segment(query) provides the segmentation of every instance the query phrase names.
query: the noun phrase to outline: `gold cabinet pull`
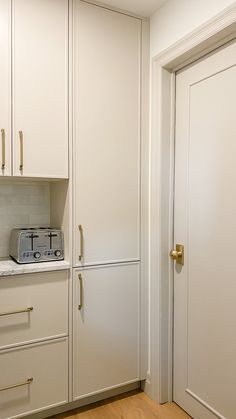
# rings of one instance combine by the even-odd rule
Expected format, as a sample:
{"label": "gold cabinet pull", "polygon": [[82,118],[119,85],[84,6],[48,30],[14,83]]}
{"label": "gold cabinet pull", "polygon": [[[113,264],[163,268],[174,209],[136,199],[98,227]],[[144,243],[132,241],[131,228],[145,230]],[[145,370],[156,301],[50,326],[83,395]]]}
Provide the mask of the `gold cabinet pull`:
{"label": "gold cabinet pull", "polygon": [[23,146],[23,131],[19,131],[20,148],[20,161],[19,170],[22,171],[23,169],[23,151],[24,153]]}
{"label": "gold cabinet pull", "polygon": [[3,391],[19,387],[28,385],[32,383],[33,381],[33,377],[29,378],[26,381],[19,383],[13,385],[0,388],[0,392]]}
{"label": "gold cabinet pull", "polygon": [[33,307],[29,307],[24,309],[7,312],[4,312],[0,313],[0,317],[2,316],[15,315],[13,314],[27,313],[33,311]]}
{"label": "gold cabinet pull", "polygon": [[80,248],[79,261],[82,261],[84,257],[84,240],[83,229],[82,225],[79,225],[78,228],[79,228],[80,236]]}
{"label": "gold cabinet pull", "polygon": [[175,260],[177,264],[184,265],[184,246],[180,244],[176,244],[176,248],[175,250],[171,250],[169,255],[174,262]]}
{"label": "gold cabinet pull", "polygon": [[4,170],[5,168],[5,130],[3,129],[1,129],[1,133],[2,145],[2,162],[1,169]]}
{"label": "gold cabinet pull", "polygon": [[83,306],[83,282],[82,275],[80,274],[78,274],[78,277],[80,285],[80,295],[78,307],[78,310],[81,310]]}

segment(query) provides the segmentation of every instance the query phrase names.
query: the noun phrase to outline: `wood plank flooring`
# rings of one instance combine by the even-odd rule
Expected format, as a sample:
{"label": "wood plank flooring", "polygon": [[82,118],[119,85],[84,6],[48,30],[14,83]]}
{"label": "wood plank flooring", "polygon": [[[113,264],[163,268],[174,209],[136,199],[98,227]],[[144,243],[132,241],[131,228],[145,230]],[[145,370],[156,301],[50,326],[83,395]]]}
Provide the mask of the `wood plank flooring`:
{"label": "wood plank flooring", "polygon": [[114,397],[103,401],[62,414],[51,417],[54,419],[189,419],[190,417],[174,403],[169,403],[162,405],[158,405],[148,397],[147,397],[145,393],[138,391],[133,391],[121,396]]}

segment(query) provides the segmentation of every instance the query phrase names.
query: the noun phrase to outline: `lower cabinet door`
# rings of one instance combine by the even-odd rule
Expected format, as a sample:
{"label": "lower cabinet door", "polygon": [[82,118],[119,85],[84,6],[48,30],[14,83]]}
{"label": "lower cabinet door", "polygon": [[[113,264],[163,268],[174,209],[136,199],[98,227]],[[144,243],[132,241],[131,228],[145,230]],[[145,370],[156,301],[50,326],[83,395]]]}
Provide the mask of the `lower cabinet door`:
{"label": "lower cabinet door", "polygon": [[61,339],[52,341],[45,342],[38,345],[29,345],[8,350],[4,350],[0,352],[0,419],[11,418],[19,418],[27,414],[36,412],[44,409],[62,404],[68,401],[68,339]]}
{"label": "lower cabinet door", "polygon": [[74,346],[73,350],[74,364],[74,375],[73,392],[74,400],[140,380],[139,378],[139,263],[104,266],[93,268],[87,268],[83,270],[74,270]]}

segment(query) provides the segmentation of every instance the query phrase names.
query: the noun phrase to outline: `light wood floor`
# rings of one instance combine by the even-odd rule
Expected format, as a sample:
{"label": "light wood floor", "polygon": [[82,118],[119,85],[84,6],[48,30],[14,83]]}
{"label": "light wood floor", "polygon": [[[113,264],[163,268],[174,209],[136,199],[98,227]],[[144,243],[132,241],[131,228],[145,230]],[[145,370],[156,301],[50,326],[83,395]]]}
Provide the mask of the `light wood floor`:
{"label": "light wood floor", "polygon": [[162,405],[158,405],[149,398],[148,398],[144,392],[134,391],[125,395],[119,396],[81,408],[62,414],[51,417],[57,419],[189,419],[190,417],[174,403],[170,403]]}

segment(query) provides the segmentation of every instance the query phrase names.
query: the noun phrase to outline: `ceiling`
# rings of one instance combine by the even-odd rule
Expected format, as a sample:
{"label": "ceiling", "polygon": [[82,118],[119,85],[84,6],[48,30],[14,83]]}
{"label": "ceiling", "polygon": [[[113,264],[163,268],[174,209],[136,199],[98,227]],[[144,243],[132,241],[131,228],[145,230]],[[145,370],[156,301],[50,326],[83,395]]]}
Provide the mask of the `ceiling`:
{"label": "ceiling", "polygon": [[101,0],[100,2],[105,5],[112,7],[132,13],[141,16],[147,17],[149,16],[159,8],[166,0]]}

